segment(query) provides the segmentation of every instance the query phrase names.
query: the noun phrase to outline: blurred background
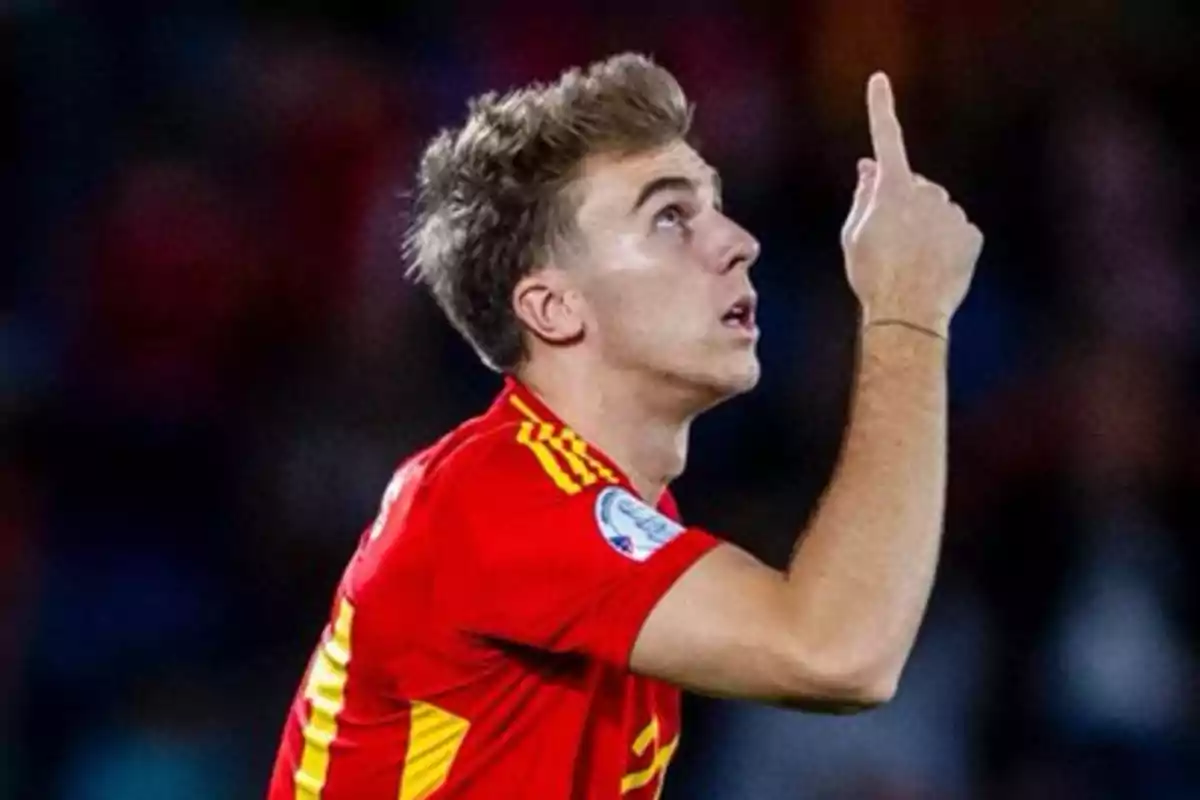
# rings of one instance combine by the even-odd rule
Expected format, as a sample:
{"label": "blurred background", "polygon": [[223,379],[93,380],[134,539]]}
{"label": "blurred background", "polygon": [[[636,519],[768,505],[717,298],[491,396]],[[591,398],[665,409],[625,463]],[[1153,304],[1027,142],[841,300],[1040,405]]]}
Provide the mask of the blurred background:
{"label": "blurred background", "polygon": [[698,105],[697,134],[707,157],[723,171],[731,212],[760,236],[764,379],[758,390],[702,419],[678,494],[685,515],[782,566],[834,463],[852,371],[855,312],[836,247],[860,155],[868,152],[862,83],[879,66],[893,74],[914,165],[951,189],[988,235],[977,281],[954,326],[952,476],[945,561],[927,622],[896,701],[862,717],[822,718],[690,697],[667,799],[1200,798],[1200,444],[1197,276],[1200,6],[1185,0],[901,3],[897,0],[553,2],[90,2],[9,0],[0,9],[0,484],[0,797],[126,800],[262,797],[289,700],[325,619],[333,586],[399,460],[486,404],[499,385],[403,274],[395,243],[418,150],[441,125],[458,122],[469,94],[518,84],[621,49],[645,50],[677,73]]}

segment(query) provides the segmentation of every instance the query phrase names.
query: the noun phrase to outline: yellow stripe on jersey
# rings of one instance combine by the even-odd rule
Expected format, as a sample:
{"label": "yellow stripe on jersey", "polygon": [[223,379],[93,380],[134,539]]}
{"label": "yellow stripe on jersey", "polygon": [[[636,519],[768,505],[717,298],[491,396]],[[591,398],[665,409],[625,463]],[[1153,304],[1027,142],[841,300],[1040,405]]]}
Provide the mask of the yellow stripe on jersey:
{"label": "yellow stripe on jersey", "polygon": [[534,423],[529,421],[521,423],[517,436],[517,441],[531,450],[544,470],[561,490],[569,494],[577,494],[583,489],[562,467],[546,443],[534,434]]}
{"label": "yellow stripe on jersey", "polygon": [[583,440],[570,428],[564,428],[562,432],[562,438],[574,452],[590,465],[592,469],[608,482],[615,484],[620,482],[615,473],[588,452],[587,443]]}
{"label": "yellow stripe on jersey", "polygon": [[337,616],[331,632],[327,629],[325,637],[315,656],[306,685],[304,695],[310,704],[309,718],[303,729],[304,746],[299,767],[294,776],[295,800],[319,800],[327,778],[330,757],[329,748],[337,736],[338,718],[344,704],[344,693],[350,656],[350,638],[354,612],[353,606],[344,598],[340,602]]}
{"label": "yellow stripe on jersey", "polygon": [[526,403],[522,399],[513,393],[509,398],[511,404],[524,416],[531,421],[539,424],[544,422],[536,412]]}
{"label": "yellow stripe on jersey", "polygon": [[555,435],[555,427],[549,423],[540,423],[537,437],[538,441],[545,441],[551,448],[561,455],[563,459],[584,487],[596,483],[598,477],[590,471],[582,458],[564,442],[563,438]]}
{"label": "yellow stripe on jersey", "polygon": [[444,785],[458,752],[470,726],[467,720],[428,703],[417,701],[412,703],[410,714],[410,733],[399,796],[399,800],[425,800]]}
{"label": "yellow stripe on jersey", "polygon": [[[510,395],[510,402],[529,422],[523,424],[517,440],[534,450],[542,466],[560,488],[572,495],[584,487],[593,485],[599,478],[616,485],[620,481],[615,473],[588,452],[587,443],[570,428],[545,421],[517,395]],[[566,472],[546,447],[559,454],[578,481],[567,476],[567,482],[562,481]],[[537,444],[542,444],[541,452],[533,446]],[[546,460],[548,455],[554,466],[549,465]]]}

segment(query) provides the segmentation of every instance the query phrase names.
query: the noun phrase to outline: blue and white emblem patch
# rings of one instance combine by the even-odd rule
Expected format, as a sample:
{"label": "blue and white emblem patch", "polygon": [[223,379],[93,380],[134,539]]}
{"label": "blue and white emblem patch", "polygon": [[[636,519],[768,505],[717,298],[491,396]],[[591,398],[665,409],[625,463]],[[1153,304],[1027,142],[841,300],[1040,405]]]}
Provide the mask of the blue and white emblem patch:
{"label": "blue and white emblem patch", "polygon": [[597,495],[595,507],[596,520],[600,532],[608,543],[619,552],[635,561],[642,562],[685,530],[683,526],[653,508],[622,487],[607,487]]}

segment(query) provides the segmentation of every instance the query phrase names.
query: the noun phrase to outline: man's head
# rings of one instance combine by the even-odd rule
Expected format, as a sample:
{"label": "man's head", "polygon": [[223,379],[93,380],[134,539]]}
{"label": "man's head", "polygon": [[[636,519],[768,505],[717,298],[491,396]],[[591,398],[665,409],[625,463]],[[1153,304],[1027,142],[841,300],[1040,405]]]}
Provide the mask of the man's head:
{"label": "man's head", "polygon": [[758,378],[752,293],[747,271],[757,256],[758,242],[722,213],[718,176],[687,143],[692,110],[680,86],[667,71],[640,56],[622,55],[563,75],[554,85],[533,85],[504,96],[486,95],[471,101],[469,118],[459,130],[442,132],[429,146],[421,163],[415,219],[406,243],[415,269],[458,329],[493,369],[514,373],[543,359],[584,359],[591,369],[601,368],[674,386],[712,400],[751,388]]}

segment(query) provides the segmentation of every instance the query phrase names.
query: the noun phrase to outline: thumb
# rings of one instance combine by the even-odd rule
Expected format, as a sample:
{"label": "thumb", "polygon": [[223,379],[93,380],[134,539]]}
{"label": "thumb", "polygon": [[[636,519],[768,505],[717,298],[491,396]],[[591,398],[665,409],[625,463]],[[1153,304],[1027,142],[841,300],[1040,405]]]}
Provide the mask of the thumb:
{"label": "thumb", "polygon": [[859,176],[850,211],[842,230],[842,245],[847,245],[865,215],[873,196],[878,172],[878,165],[873,159],[863,158],[858,161],[858,172]]}

